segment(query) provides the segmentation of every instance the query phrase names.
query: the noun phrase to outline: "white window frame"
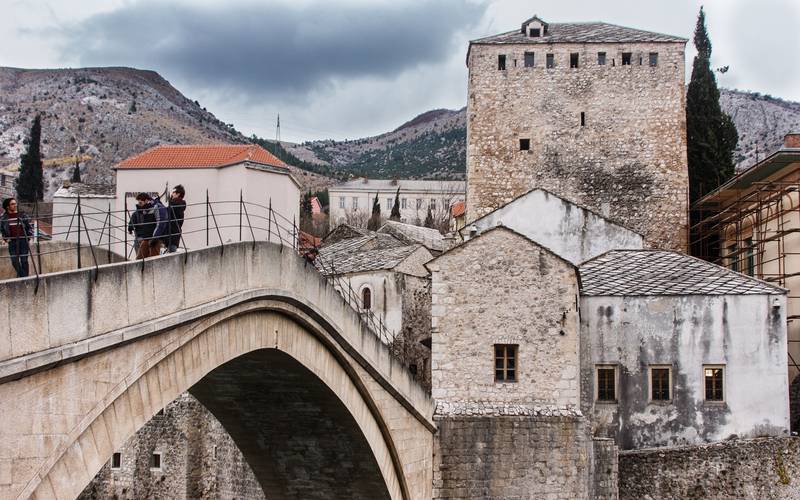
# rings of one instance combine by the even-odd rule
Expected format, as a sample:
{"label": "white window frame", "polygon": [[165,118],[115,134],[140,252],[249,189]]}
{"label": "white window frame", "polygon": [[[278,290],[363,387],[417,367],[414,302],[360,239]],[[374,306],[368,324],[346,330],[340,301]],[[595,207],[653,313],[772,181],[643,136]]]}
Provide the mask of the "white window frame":
{"label": "white window frame", "polygon": [[358,197],[354,196],[353,198],[352,196],[352,208],[354,211],[358,209]]}
{"label": "white window frame", "polygon": [[[648,388],[649,402],[655,404],[671,404],[674,398],[673,389],[673,372],[671,364],[653,364],[648,366]],[[654,369],[668,369],[668,376],[669,398],[665,400],[655,400],[653,397],[653,379],[652,375]]]}
{"label": "white window frame", "polygon": [[407,207],[407,198],[401,198],[401,209],[406,209]]}
{"label": "white window frame", "polygon": [[150,466],[149,469],[152,472],[160,472],[164,470],[164,466],[163,453],[160,451],[153,451],[150,458],[152,459],[152,456],[159,456],[159,466],[157,467]]}
{"label": "white window frame", "polygon": [[340,196],[339,199],[339,208],[343,208],[342,209],[346,208],[345,196]]}

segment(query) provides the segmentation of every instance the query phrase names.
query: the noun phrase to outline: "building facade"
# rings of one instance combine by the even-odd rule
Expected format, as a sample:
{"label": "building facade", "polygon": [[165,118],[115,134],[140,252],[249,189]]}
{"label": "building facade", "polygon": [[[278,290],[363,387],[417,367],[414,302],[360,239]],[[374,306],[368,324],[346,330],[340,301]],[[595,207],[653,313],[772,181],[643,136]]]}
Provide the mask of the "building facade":
{"label": "building facade", "polygon": [[467,57],[469,72],[467,118],[467,223],[501,207],[532,188],[542,188],[606,216],[643,235],[649,246],[686,251],[687,242],[688,184],[685,125],[684,54],[686,39],[602,23],[545,23],[535,16],[515,31],[471,41]]}
{"label": "building facade", "polygon": [[463,201],[465,194],[465,183],[460,181],[400,180],[378,180],[362,178],[329,188],[330,220],[331,230],[342,224],[365,227],[372,212],[373,202],[377,194],[383,219],[389,219],[399,188],[400,222],[422,226],[430,209],[436,226],[449,227],[450,207],[458,201]]}

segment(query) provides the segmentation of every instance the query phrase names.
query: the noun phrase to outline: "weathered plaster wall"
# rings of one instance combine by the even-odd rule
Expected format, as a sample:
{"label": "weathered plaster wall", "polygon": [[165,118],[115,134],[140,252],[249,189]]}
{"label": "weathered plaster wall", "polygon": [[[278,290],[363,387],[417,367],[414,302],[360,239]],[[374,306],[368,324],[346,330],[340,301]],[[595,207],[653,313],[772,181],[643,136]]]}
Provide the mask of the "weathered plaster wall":
{"label": "weathered plaster wall", "polygon": [[641,235],[615,223],[610,220],[541,189],[535,189],[472,223],[469,227],[461,230],[462,237],[469,239],[472,225],[480,232],[501,224],[533,240],[571,263],[578,265],[594,257],[613,249],[643,249],[643,239]]}
{"label": "weathered plaster wall", "polygon": [[364,288],[368,287],[371,291],[372,311],[389,330],[397,334],[402,330],[402,320],[403,296],[401,287],[395,272],[390,270],[379,270],[369,272],[348,274],[344,277],[350,284],[351,289],[358,295],[360,302]]}
{"label": "weathered plaster wall", "polygon": [[[595,434],[616,438],[621,449],[628,449],[722,440],[734,436],[747,437],[785,433],[789,428],[786,346],[785,298],[781,296],[733,295],[721,296],[581,297],[581,324],[582,350],[581,389],[582,409],[592,419]],[[598,363],[618,365],[618,403],[595,402],[595,367]],[[650,364],[666,364],[672,367],[672,401],[650,403],[648,373]],[[724,365],[724,403],[705,402],[703,368],[705,364]],[[780,307],[772,307],[776,299]]]}
{"label": "weathered plaster wall", "polygon": [[[157,414],[117,451],[121,453],[121,468],[112,470],[110,460],[99,472],[78,498],[82,500],[114,498],[149,498],[194,499],[231,498],[265,499],[260,485],[239,449],[217,419],[191,395],[185,393],[167,405],[162,412]],[[155,451],[161,452],[162,466],[160,471],[150,470],[150,456]]]}
{"label": "weathered plaster wall", "polygon": [[621,452],[619,458],[619,493],[621,499],[630,500],[648,499],[657,500],[696,498],[723,500],[738,498],[771,500],[800,498],[800,437],[770,437],[748,440],[739,439],[699,446],[686,446]]}
{"label": "weathered plaster wall", "polygon": [[[432,273],[432,393],[437,402],[476,402],[508,404],[536,404],[574,407],[578,406],[578,332],[577,303],[578,281],[575,267],[507,228],[495,228],[449,251],[427,265]],[[494,344],[519,344],[517,382],[495,382]]]}
{"label": "weathered plaster wall", "polygon": [[[592,44],[530,44],[498,45],[476,44],[470,45],[467,117],[467,222],[472,221],[509,202],[536,186],[597,211],[644,235],[647,243],[653,247],[686,250],[688,189],[685,128],[684,43]],[[535,67],[524,67],[524,51],[535,52]],[[633,52],[633,65],[621,66],[621,52]],[[554,53],[556,68],[545,69],[545,53]],[[658,52],[658,67],[648,67],[648,52]],[[569,68],[570,53],[579,53],[580,68]],[[530,138],[530,151],[520,151],[519,138]],[[607,52],[607,65],[597,65],[597,55],[601,51]],[[506,70],[498,70],[499,54],[506,54]],[[580,124],[580,112],[585,113],[585,127]]]}

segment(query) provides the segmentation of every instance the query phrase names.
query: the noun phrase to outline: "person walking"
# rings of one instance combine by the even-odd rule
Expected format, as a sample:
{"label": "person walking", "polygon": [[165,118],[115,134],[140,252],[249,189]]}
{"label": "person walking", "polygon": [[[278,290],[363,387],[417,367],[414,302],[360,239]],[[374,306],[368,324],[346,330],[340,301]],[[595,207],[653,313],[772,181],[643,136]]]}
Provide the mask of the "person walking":
{"label": "person walking", "polygon": [[142,192],[137,195],[136,199],[137,203],[137,207],[131,216],[128,225],[128,232],[134,234],[135,240],[136,258],[139,259],[145,258],[150,256],[150,246],[156,226],[156,217],[152,197],[147,193]]}
{"label": "person walking", "polygon": [[33,230],[28,216],[18,211],[18,206],[16,198],[8,198],[3,201],[4,212],[0,218],[0,232],[4,241],[8,244],[12,265],[17,272],[17,276],[21,278],[29,276],[29,269],[28,258],[30,253],[29,244],[29,240],[33,235]]}
{"label": "person walking", "polygon": [[153,232],[152,237],[149,241],[149,256],[159,256],[164,240],[168,237],[169,223],[169,216],[167,207],[162,203],[159,197],[152,200],[152,208],[155,219],[155,228]]}
{"label": "person walking", "polygon": [[170,254],[176,252],[180,245],[182,229],[186,207],[186,203],[184,199],[185,195],[185,189],[181,184],[175,186],[171,193],[168,206],[169,214],[169,232],[167,242],[167,250]]}

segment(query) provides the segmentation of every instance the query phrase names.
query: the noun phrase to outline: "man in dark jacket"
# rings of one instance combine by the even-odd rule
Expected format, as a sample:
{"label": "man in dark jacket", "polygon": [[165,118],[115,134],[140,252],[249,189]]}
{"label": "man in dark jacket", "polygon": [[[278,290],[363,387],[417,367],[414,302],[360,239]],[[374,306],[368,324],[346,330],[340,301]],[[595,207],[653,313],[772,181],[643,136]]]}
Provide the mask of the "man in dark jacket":
{"label": "man in dark jacket", "polygon": [[155,217],[155,222],[156,224],[149,247],[149,256],[156,256],[160,254],[161,248],[168,235],[169,227],[169,215],[167,207],[162,203],[159,197],[157,197],[152,201],[153,205],[153,214]]}
{"label": "man in dark jacket", "polygon": [[175,186],[171,193],[168,206],[169,216],[169,232],[167,240],[167,248],[170,253],[176,252],[180,245],[182,228],[186,207],[186,203],[184,199],[185,195],[185,189],[181,184]]}
{"label": "man in dark jacket", "polygon": [[4,241],[9,245],[9,254],[13,266],[17,273],[17,277],[27,277],[29,273],[28,257],[30,252],[28,239],[33,236],[33,231],[28,217],[24,213],[18,212],[18,207],[16,199],[12,198],[8,198],[3,201],[4,212],[0,218],[0,231]]}
{"label": "man in dark jacket", "polygon": [[[137,202],[137,207],[131,216],[128,225],[128,232],[135,235],[136,258],[139,259],[151,256],[150,245],[153,240],[153,234],[156,228],[156,218],[155,211],[151,196],[147,193],[138,193],[136,198]],[[154,255],[158,255],[157,251]]]}

